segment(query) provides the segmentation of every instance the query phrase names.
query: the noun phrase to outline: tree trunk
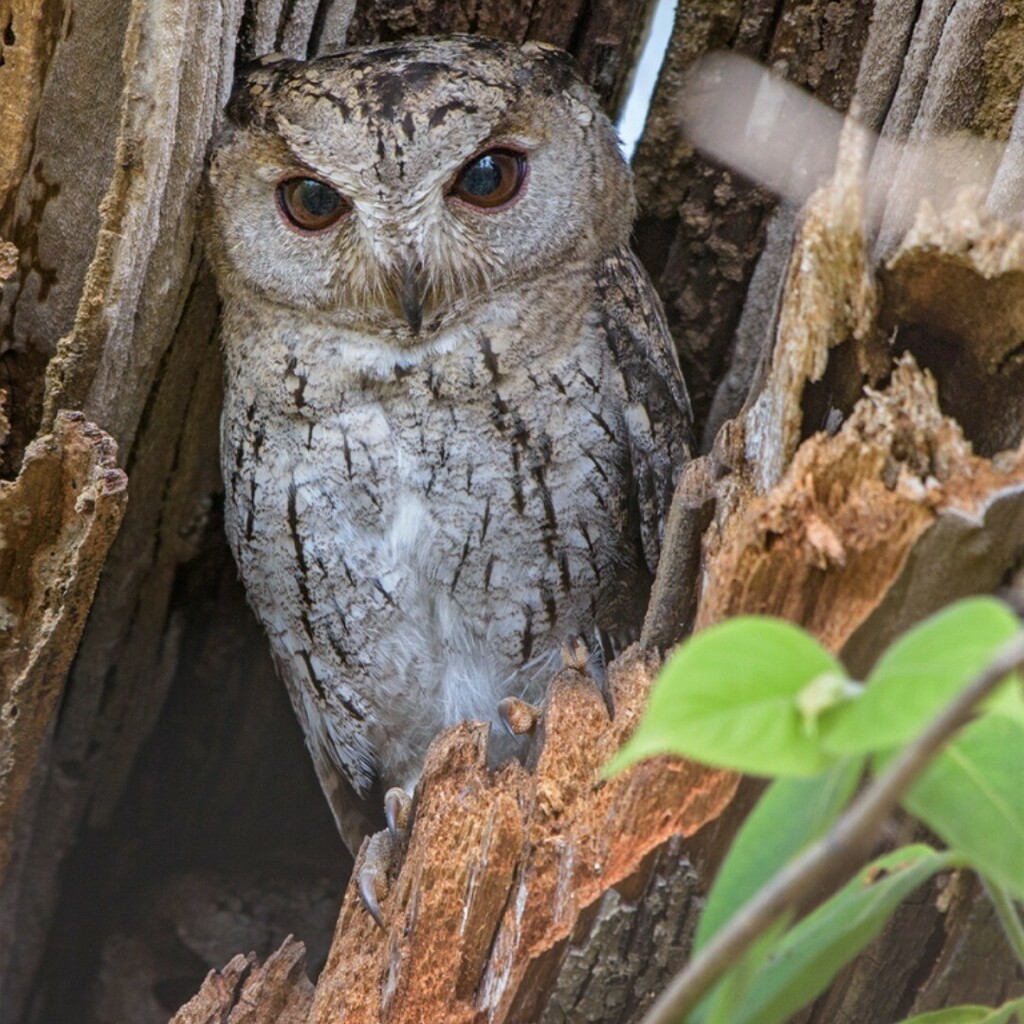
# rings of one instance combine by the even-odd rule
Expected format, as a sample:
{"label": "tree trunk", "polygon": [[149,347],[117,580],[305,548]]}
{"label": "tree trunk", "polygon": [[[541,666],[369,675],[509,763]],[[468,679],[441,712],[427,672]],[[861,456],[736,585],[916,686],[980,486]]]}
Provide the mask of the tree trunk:
{"label": "tree trunk", "polygon": [[[607,704],[586,676],[568,667],[554,678],[530,764],[487,771],[482,726],[466,722],[435,742],[417,796],[415,830],[383,905],[386,929],[377,930],[344,883],[349,868],[222,538],[216,448],[220,380],[216,297],[194,237],[203,161],[239,54],[317,54],[351,42],[460,31],[553,42],[571,49],[611,112],[619,109],[651,10],[646,0],[286,2],[0,0],[0,281],[0,471],[0,1024],[325,1021],[635,1022],[684,959],[703,893],[758,784],[664,758],[605,783],[599,766],[636,723],[661,650],[686,632],[740,612],[770,612],[803,624],[861,673],[897,632],[957,596],[995,592],[1017,599],[1023,512],[1024,239],[1007,223],[1024,199],[1018,111],[1024,24],[1013,0],[683,0],[635,168],[641,207],[635,242],[662,293],[707,448],[682,475],[644,639],[609,670]],[[865,139],[850,131],[835,178],[799,211],[692,153],[678,125],[683,73],[699,54],[727,47],[760,59],[842,112],[855,100],[864,124],[894,141],[961,129],[1010,143],[982,187],[946,209],[902,210],[918,165],[889,166],[878,229],[863,230]],[[995,1002],[1024,989],[985,900],[969,877],[950,876],[925,888],[801,1020],[877,1022],[960,1002]]]}

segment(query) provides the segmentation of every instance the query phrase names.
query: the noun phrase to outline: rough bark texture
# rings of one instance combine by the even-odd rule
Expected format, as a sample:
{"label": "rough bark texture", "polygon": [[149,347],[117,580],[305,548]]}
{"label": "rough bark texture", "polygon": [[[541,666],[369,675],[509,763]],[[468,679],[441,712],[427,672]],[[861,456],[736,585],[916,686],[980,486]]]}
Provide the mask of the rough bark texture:
{"label": "rough bark texture", "polygon": [[655,666],[636,652],[622,657],[607,679],[613,718],[592,680],[574,669],[565,669],[552,681],[538,754],[530,772],[512,764],[493,777],[486,769],[486,734],[478,723],[454,728],[433,746],[417,795],[416,829],[385,908],[388,930],[379,933],[350,888],[309,1020],[326,1023],[341,1016],[350,1021],[491,1020],[528,1022],[540,1020],[557,985],[567,947],[588,942],[591,923],[587,921],[606,891],[646,884],[647,856],[675,836],[689,836],[720,813],[736,787],[734,776],[676,762],[655,762],[612,782],[600,779],[600,767],[636,723]]}
{"label": "rough bark texture", "polygon": [[[647,128],[634,163],[642,209],[635,240],[662,294],[690,382],[708,452],[683,474],[644,642],[609,672],[611,714],[591,682],[568,668],[555,679],[531,764],[487,771],[480,726],[464,724],[438,739],[417,798],[416,828],[384,902],[386,929],[378,932],[344,883],[347,865],[221,535],[216,450],[219,391],[215,296],[194,237],[202,163],[238,55],[323,53],[343,43],[429,32],[473,31],[567,45],[612,111],[620,104],[650,8],[645,1],[450,3],[445,0],[201,0],[159,5],[147,0],[0,0],[0,628],[0,1023],[266,1021],[388,1021],[634,1022],[685,957],[703,893],[757,786],[672,761],[651,762],[608,784],[598,766],[636,721],[660,651],[686,632],[742,611],[771,612],[804,624],[861,672],[898,631],[959,595],[997,591],[1022,603],[1024,239],[1008,222],[1024,200],[1023,21],[1020,0],[683,0]],[[864,124],[894,141],[961,129],[1010,143],[972,192],[943,207],[920,206],[915,183],[937,169],[890,150],[864,171],[869,141],[849,131],[836,180],[798,211],[692,153],[678,127],[679,88],[691,60],[719,46],[763,60],[843,112],[856,100]],[[994,1002],[1024,990],[988,906],[970,879],[954,875],[925,888],[801,1020],[877,1022],[958,1002]]]}
{"label": "rough bark texture", "polygon": [[53,432],[35,440],[26,452],[18,479],[0,485],[0,650],[0,875],[9,867],[22,800],[36,771],[61,695],[61,686],[78,644],[88,608],[105,559],[125,510],[126,474],[115,465],[116,444],[80,414],[64,413],[57,419]]}

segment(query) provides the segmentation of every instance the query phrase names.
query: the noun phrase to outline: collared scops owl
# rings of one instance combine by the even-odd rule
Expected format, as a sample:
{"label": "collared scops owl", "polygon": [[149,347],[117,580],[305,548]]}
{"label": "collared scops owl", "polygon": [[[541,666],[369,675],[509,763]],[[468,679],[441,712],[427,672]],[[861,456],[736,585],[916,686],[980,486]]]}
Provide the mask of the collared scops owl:
{"label": "collared scops owl", "polygon": [[311,61],[266,63],[245,74],[236,88],[209,173],[207,245],[222,300],[225,371],[222,453],[227,533],[251,604],[264,627],[342,836],[353,849],[370,826],[385,787],[414,787],[429,742],[443,727],[464,718],[493,720],[502,697],[542,697],[567,635],[582,635],[605,657],[636,635],[647,601],[673,485],[689,454],[689,402],[658,299],[628,243],[635,208],[630,176],[609,121],[565,54],[548,46],[458,37],[378,44]]}

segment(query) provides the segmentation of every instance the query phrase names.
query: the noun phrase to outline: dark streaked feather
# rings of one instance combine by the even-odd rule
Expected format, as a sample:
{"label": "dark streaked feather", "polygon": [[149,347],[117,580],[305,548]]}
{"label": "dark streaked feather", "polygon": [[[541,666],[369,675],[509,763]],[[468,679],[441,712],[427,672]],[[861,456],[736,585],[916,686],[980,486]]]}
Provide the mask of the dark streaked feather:
{"label": "dark streaked feather", "polygon": [[659,559],[662,532],[678,475],[692,453],[692,415],[684,380],[659,300],[648,277],[634,253],[622,246],[601,262],[596,283],[604,317],[602,325],[614,361],[622,375],[628,403],[644,413],[628,419],[629,449],[644,559],[652,575]]}

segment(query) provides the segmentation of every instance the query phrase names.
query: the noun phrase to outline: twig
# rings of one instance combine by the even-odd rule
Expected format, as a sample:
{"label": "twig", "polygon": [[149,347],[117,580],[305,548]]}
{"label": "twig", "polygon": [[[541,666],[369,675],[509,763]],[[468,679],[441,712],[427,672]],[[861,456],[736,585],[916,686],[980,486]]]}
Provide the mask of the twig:
{"label": "twig", "polygon": [[1005,644],[988,665],[868,787],[825,836],[784,868],[750,901],[672,981],[643,1019],[641,1024],[679,1024],[724,973],[737,961],[781,914],[833,887],[834,883],[868,855],[882,825],[935,754],[972,715],[974,708],[1013,670],[1024,665],[1024,631]]}

